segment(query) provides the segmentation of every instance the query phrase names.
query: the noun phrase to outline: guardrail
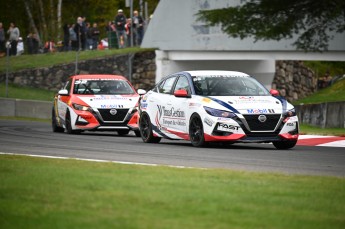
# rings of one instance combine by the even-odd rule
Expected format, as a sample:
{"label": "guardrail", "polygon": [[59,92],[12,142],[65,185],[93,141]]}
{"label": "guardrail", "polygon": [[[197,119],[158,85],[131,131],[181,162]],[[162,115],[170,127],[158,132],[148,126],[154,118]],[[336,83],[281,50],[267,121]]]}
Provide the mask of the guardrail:
{"label": "guardrail", "polygon": [[[345,128],[345,102],[331,102],[329,103],[313,104],[295,105],[296,111],[301,123],[308,124],[319,127],[324,128]],[[52,102],[44,101],[27,100],[19,99],[12,99],[0,98],[0,116],[23,117],[50,119],[51,117]]]}
{"label": "guardrail", "polygon": [[345,128],[345,102],[327,102],[329,103],[313,104],[309,104],[297,105],[295,106],[297,114],[301,123],[308,124],[313,126],[317,126],[323,128]]}
{"label": "guardrail", "polygon": [[21,117],[37,118],[46,119],[50,119],[51,117],[52,106],[53,104],[52,102],[44,101],[27,100],[19,99],[14,99],[0,98],[0,116]]}

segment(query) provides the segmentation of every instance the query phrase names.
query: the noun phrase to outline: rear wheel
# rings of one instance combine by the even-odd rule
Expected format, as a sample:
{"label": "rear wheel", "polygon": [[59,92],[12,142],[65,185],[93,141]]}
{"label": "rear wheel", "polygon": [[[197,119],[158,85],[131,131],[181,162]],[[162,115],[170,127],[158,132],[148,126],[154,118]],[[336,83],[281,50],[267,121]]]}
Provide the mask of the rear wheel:
{"label": "rear wheel", "polygon": [[118,135],[121,136],[127,135],[129,132],[129,130],[117,130]]}
{"label": "rear wheel", "polygon": [[66,130],[68,134],[79,134],[82,132],[79,130],[74,130],[72,129],[71,120],[70,114],[71,113],[67,112],[65,122],[66,126]]}
{"label": "rear wheel", "polygon": [[161,139],[162,138],[153,136],[152,127],[152,125],[149,117],[147,113],[143,113],[140,117],[139,123],[139,127],[142,140],[146,143],[159,143]]}
{"label": "rear wheel", "polygon": [[53,106],[52,113],[52,128],[53,132],[64,132],[64,128],[57,125],[57,121],[55,113],[55,110]]}
{"label": "rear wheel", "polygon": [[292,148],[296,145],[297,141],[298,140],[294,140],[290,141],[281,141],[273,142],[273,145],[278,149],[288,149]]}
{"label": "rear wheel", "polygon": [[196,147],[202,147],[206,145],[206,143],[204,137],[203,125],[199,115],[195,114],[193,114],[190,120],[189,129],[189,135],[192,145]]}

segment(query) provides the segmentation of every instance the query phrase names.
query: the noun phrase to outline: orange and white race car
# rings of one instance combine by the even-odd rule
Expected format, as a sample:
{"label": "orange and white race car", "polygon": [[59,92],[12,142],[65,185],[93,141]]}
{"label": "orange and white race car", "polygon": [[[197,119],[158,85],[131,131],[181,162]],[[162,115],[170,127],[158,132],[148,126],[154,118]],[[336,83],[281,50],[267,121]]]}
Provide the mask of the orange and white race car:
{"label": "orange and white race car", "polygon": [[140,136],[137,123],[137,111],[138,101],[141,96],[137,93],[146,94],[145,90],[138,89],[138,93],[131,84],[125,77],[117,75],[75,75],[69,77],[62,90],[56,94],[52,111],[52,130],[55,132],[64,132],[65,128],[67,133],[72,134],[76,134],[86,130],[91,131],[117,131],[119,135],[124,135],[128,134],[130,130],[133,130],[137,136]]}

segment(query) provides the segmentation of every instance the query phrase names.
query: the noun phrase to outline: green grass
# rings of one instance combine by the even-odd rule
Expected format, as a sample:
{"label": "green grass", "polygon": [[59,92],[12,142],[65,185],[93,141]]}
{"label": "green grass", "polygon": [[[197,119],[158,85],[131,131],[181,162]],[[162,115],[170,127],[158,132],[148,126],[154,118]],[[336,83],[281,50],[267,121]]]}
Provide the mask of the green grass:
{"label": "green grass", "polygon": [[[8,98],[25,99],[32,100],[53,101],[55,92],[47,90],[37,88],[25,87],[13,84],[9,84],[8,91]],[[6,85],[3,81],[1,84],[0,82],[0,97],[6,97]]]}
{"label": "green grass", "polygon": [[343,79],[336,82],[336,83],[329,87],[322,89],[315,93],[307,97],[293,102],[293,104],[297,105],[300,104],[311,104],[329,102],[334,102],[345,101],[345,79]]}
{"label": "green grass", "polygon": [[[75,62],[76,58],[76,52],[72,51],[68,52],[61,52],[51,53],[32,55],[25,55],[10,57],[9,71],[16,71],[29,68],[36,68],[68,63]],[[151,49],[143,49],[136,47],[132,47],[134,48],[118,49],[101,50],[89,51],[83,51],[79,53],[79,60],[83,60],[115,55],[125,54],[148,50],[153,50]],[[0,73],[5,73],[7,68],[7,59],[7,57],[0,58]]]}
{"label": "green grass", "polygon": [[301,124],[300,127],[300,133],[303,134],[320,135],[327,135],[340,136],[344,136],[345,138],[345,128],[322,128],[309,125],[305,124]]}
{"label": "green grass", "polygon": [[0,228],[164,228],[309,228],[345,228],[345,178],[289,175],[230,171],[224,170],[182,169],[163,167],[154,167],[108,163],[99,163],[71,160],[35,158],[22,156],[0,155]]}

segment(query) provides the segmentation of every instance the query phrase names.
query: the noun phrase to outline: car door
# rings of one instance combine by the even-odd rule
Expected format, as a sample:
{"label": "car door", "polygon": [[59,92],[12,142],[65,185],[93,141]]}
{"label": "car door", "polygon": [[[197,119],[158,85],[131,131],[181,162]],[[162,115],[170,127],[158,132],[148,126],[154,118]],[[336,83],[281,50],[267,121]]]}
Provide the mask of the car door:
{"label": "car door", "polygon": [[[191,88],[188,80],[186,76],[182,75],[180,75],[177,80],[173,90],[172,91],[172,95],[170,100],[172,105],[172,111],[173,109],[172,116],[172,129],[179,132],[188,133],[187,118],[191,115],[187,115],[189,114],[189,103],[191,92]],[[182,89],[188,91],[188,96],[186,97],[178,97],[174,96],[175,92]]]}
{"label": "car door", "polygon": [[154,96],[154,98],[150,97],[149,99],[150,99],[149,103],[154,106],[152,110],[156,111],[154,112],[156,113],[149,115],[154,118],[153,123],[156,125],[159,130],[166,134],[169,134],[169,129],[171,129],[172,125],[172,105],[171,98],[173,97],[172,92],[173,87],[177,78],[177,76],[172,76],[170,77],[169,77],[163,81],[158,85],[157,90]]}

